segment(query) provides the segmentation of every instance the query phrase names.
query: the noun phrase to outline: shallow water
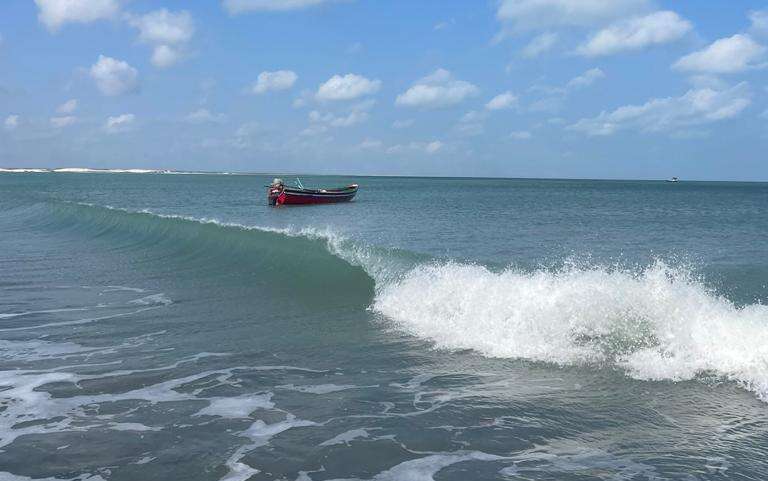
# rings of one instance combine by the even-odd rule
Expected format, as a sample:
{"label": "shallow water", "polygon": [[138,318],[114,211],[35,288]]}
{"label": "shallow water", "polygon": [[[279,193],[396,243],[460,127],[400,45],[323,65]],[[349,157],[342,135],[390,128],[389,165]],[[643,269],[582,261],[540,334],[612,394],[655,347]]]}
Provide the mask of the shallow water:
{"label": "shallow water", "polygon": [[264,200],[266,176],[123,174],[3,173],[0,182],[0,479],[211,480],[567,480],[764,479],[768,468],[768,241],[768,184],[388,178],[302,178],[305,185],[360,183],[360,196],[351,204],[270,209]]}

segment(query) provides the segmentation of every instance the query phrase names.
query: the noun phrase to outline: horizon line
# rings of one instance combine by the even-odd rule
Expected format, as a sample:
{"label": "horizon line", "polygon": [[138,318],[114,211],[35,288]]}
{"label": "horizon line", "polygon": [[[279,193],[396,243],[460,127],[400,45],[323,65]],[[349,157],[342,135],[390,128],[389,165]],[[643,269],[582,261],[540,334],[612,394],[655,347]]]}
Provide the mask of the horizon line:
{"label": "horizon line", "polygon": [[[332,173],[294,172],[283,173],[233,170],[229,171],[189,170],[181,170],[162,168],[134,167],[97,168],[91,167],[0,167],[0,173],[61,173],[84,174],[92,173],[99,174],[151,174],[182,175],[241,175],[264,176],[301,176],[324,177],[374,177],[397,178],[450,179],[479,179],[502,180],[540,180],[563,181],[606,181],[665,182],[673,178],[624,178],[558,177],[527,177],[448,175],[402,174],[366,174]],[[693,179],[680,179],[679,182],[768,183],[768,180],[710,179]]]}

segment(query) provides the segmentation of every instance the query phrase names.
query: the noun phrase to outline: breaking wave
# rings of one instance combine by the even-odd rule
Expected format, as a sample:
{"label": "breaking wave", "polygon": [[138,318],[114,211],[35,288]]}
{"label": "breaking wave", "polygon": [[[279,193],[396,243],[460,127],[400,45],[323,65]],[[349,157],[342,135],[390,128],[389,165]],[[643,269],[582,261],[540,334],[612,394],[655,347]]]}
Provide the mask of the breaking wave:
{"label": "breaking wave", "polygon": [[451,263],[420,266],[412,270],[400,281],[380,288],[373,307],[402,329],[416,336],[433,341],[438,348],[472,349],[488,357],[520,358],[566,365],[612,365],[625,370],[631,377],[639,379],[681,381],[712,374],[735,381],[768,401],[768,306],[756,304],[740,307],[707,287],[683,268],[672,268],[660,260],[638,272],[613,268],[572,266],[556,271],[542,270],[527,272],[512,268],[497,273],[480,266]]}
{"label": "breaking wave", "polygon": [[718,293],[684,267],[674,267],[660,260],[641,268],[607,267],[581,263],[555,269],[524,269],[512,267],[499,271],[480,265],[431,258],[406,251],[375,247],[345,238],[328,230],[304,229],[276,229],[219,222],[211,219],[171,216],[86,205],[53,203],[53,226],[63,229],[73,229],[98,236],[131,237],[125,243],[142,248],[164,246],[180,250],[189,262],[230,262],[269,277],[270,286],[283,285],[298,302],[305,295],[369,306],[385,323],[444,349],[470,349],[488,357],[524,359],[566,365],[613,367],[636,379],[681,381],[713,376],[734,381],[768,402],[768,306],[756,303],[741,306]]}

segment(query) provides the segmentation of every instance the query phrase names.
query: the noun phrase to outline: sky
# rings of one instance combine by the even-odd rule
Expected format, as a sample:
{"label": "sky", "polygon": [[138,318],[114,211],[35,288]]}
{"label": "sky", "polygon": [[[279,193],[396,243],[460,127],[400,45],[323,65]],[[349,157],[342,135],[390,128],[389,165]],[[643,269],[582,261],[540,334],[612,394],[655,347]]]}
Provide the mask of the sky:
{"label": "sky", "polygon": [[677,176],[683,179],[768,181],[768,2],[747,0],[215,0],[200,2],[172,0],[3,0],[0,4],[0,167],[154,168],[184,170],[341,174],[655,179]]}

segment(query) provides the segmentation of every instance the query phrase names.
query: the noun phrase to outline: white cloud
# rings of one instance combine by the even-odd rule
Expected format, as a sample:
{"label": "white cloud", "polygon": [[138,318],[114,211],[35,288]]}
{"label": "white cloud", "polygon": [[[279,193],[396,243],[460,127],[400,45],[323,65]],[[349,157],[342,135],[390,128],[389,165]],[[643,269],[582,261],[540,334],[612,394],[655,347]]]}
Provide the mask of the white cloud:
{"label": "white cloud", "polygon": [[423,108],[436,108],[452,106],[460,103],[466,99],[479,94],[479,89],[474,85],[465,81],[453,79],[451,73],[444,69],[439,69],[428,76],[421,79],[406,91],[396,97],[396,105]]}
{"label": "white cloud", "polygon": [[138,87],[138,71],[126,62],[102,55],[100,55],[98,60],[90,69],[90,75],[94,80],[98,88],[103,95],[114,96],[123,94],[135,91]]}
{"label": "white cloud", "polygon": [[571,79],[564,86],[557,86],[535,85],[529,88],[529,91],[535,93],[542,94],[545,96],[536,100],[529,104],[528,109],[533,112],[554,112],[560,109],[568,96],[574,91],[590,86],[598,80],[605,77],[604,72],[598,68],[593,68],[586,71],[580,75]]}
{"label": "white cloud", "polygon": [[316,98],[321,101],[340,100],[350,100],[376,93],[380,88],[381,84],[381,80],[371,80],[365,77],[354,74],[347,74],[343,76],[335,75],[318,87]]}
{"label": "white cloud", "polygon": [[208,123],[220,123],[226,121],[226,116],[220,113],[216,114],[211,113],[208,109],[202,108],[190,113],[184,117],[184,120],[189,123],[197,124]]}
{"label": "white cloud", "polygon": [[129,130],[131,126],[134,122],[135,118],[134,114],[124,114],[112,117],[108,117],[108,118],[104,126],[104,130],[109,133],[114,133],[123,132]]}
{"label": "white cloud", "polygon": [[243,124],[236,130],[233,138],[230,143],[233,147],[240,149],[245,149],[254,148],[259,145],[266,130],[257,122],[248,122]]}
{"label": "white cloud", "polygon": [[412,126],[414,123],[414,119],[402,119],[400,120],[396,120],[392,123],[392,127],[396,129],[405,129]]}
{"label": "white cloud", "polygon": [[320,135],[325,133],[330,129],[327,125],[315,123],[300,132],[300,136],[313,136]]}
{"label": "white cloud", "polygon": [[556,33],[550,32],[545,32],[535,37],[525,46],[521,52],[522,56],[526,58],[534,58],[552,49],[558,41],[559,37]]}
{"label": "white cloud", "polygon": [[311,124],[308,128],[303,131],[301,135],[315,135],[324,133],[331,128],[342,128],[354,126],[367,121],[369,117],[368,111],[373,108],[376,102],[372,99],[368,99],[357,103],[351,106],[346,114],[336,114],[329,112],[323,113],[316,110],[309,112],[308,117]]}
{"label": "white cloud", "polygon": [[429,154],[433,154],[437,152],[442,149],[444,145],[442,142],[438,141],[433,141],[428,143],[427,143],[425,147],[425,151]]}
{"label": "white cloud", "polygon": [[460,122],[465,123],[469,123],[478,122],[482,121],[487,118],[488,114],[485,112],[480,112],[473,110],[464,114],[460,120]]}
{"label": "white cloud", "polygon": [[139,40],[145,43],[152,44],[167,44],[169,45],[187,43],[192,38],[195,29],[192,17],[188,11],[172,12],[163,8],[146,14],[141,16],[130,16],[128,20],[129,24],[139,30]]}
{"label": "white cloud", "polygon": [[601,24],[630,14],[647,10],[650,6],[649,0],[501,0],[497,12],[497,18],[515,31],[525,31],[560,26],[570,26],[587,27]]}
{"label": "white cloud", "polygon": [[566,90],[572,90],[580,88],[586,87],[592,84],[596,81],[605,77],[605,73],[601,69],[597,68],[593,68],[574,78],[569,81],[566,85]]}
{"label": "white cloud", "polygon": [[693,87],[698,89],[705,88],[710,88],[716,90],[721,90],[726,89],[728,85],[725,81],[718,77],[713,75],[705,74],[698,74],[696,75],[692,75],[686,79]]}
{"label": "white cloud", "polygon": [[450,27],[456,23],[454,18],[446,21],[442,21],[434,25],[433,29],[434,31],[438,31],[446,29]]}
{"label": "white cloud", "polygon": [[223,0],[223,7],[232,15],[251,12],[268,11],[287,11],[303,9],[321,5],[325,3],[329,3],[333,0]]}
{"label": "white cloud", "polygon": [[751,22],[751,26],[750,30],[754,33],[759,35],[764,34],[768,34],[768,10],[761,10],[757,11],[753,11],[749,13],[749,17]]}
{"label": "white cloud", "polygon": [[355,42],[347,47],[346,52],[348,54],[353,55],[361,53],[364,51],[364,45],[360,42]]}
{"label": "white cloud", "polygon": [[252,86],[251,91],[255,94],[262,94],[271,91],[280,91],[289,89],[294,85],[298,78],[297,74],[295,72],[288,70],[280,70],[271,72],[267,71],[263,71],[258,75],[257,80]]}
{"label": "white cloud", "polygon": [[14,130],[18,127],[19,121],[19,116],[17,115],[10,115],[5,118],[4,123],[4,128],[7,130]]}
{"label": "white cloud", "polygon": [[166,9],[160,9],[141,16],[128,15],[127,20],[129,24],[139,30],[139,41],[153,46],[152,63],[156,66],[162,68],[170,66],[178,62],[184,55],[184,47],[193,37],[195,29],[194,22],[190,13],[186,11],[172,12]]}
{"label": "white cloud", "polygon": [[627,105],[610,112],[603,112],[596,117],[583,119],[568,127],[569,130],[581,132],[591,136],[599,136],[610,135],[620,130],[636,130],[653,133],[660,132],[673,133],[689,127],[711,123],[736,117],[751,103],[748,88],[744,82],[729,89],[717,90],[707,88],[690,90],[680,97],[657,98],[640,105]]}
{"label": "white cloud", "polygon": [[692,30],[692,24],[672,11],[659,11],[643,16],[639,16],[620,21],[592,35],[589,40],[577,49],[578,53],[585,56],[598,56],[614,54],[622,51],[639,50],[649,46],[672,42],[679,39]]}
{"label": "white cloud", "polygon": [[44,24],[49,31],[55,32],[64,25],[68,23],[89,23],[97,20],[113,18],[117,15],[120,9],[118,0],[34,0],[39,10],[38,17],[39,21]]}
{"label": "white cloud", "polygon": [[151,58],[151,62],[158,68],[164,68],[169,67],[177,63],[183,56],[183,52],[175,47],[164,45],[159,45],[154,48]]}
{"label": "white cloud", "polygon": [[412,142],[408,144],[397,144],[392,146],[387,149],[387,153],[394,154],[409,152],[417,152],[432,155],[442,150],[445,148],[445,144],[437,139],[429,142]]}
{"label": "white cloud", "polygon": [[376,139],[365,138],[357,147],[358,149],[369,150],[377,150],[383,148],[383,141]]}
{"label": "white cloud", "polygon": [[514,131],[510,133],[510,138],[511,138],[515,140],[527,140],[531,138],[532,138],[532,134],[528,131]]}
{"label": "white cloud", "polygon": [[56,112],[62,114],[68,114],[73,112],[77,109],[78,105],[78,99],[70,99],[57,107]]}
{"label": "white cloud", "polygon": [[338,116],[331,113],[321,113],[318,111],[311,111],[309,114],[309,120],[314,123],[325,124],[332,127],[349,127],[363,122],[368,119],[368,113],[364,111],[353,111],[346,115]]}
{"label": "white cloud", "polygon": [[484,131],[483,121],[488,117],[488,112],[480,112],[473,110],[464,114],[454,128],[456,132],[464,136],[472,136],[481,135]]}
{"label": "white cloud", "polygon": [[77,120],[77,118],[73,116],[60,116],[56,117],[51,117],[50,120],[51,125],[56,128],[62,128],[74,124]]}
{"label": "white cloud", "polygon": [[512,108],[518,104],[518,97],[511,92],[507,91],[496,96],[492,99],[485,105],[486,109],[491,110],[502,110]]}
{"label": "white cloud", "polygon": [[673,66],[676,70],[712,73],[737,73],[748,69],[765,67],[763,62],[766,52],[766,48],[753,40],[749,35],[737,34],[730,37],[717,40],[705,48],[687,55],[678,60]]}

